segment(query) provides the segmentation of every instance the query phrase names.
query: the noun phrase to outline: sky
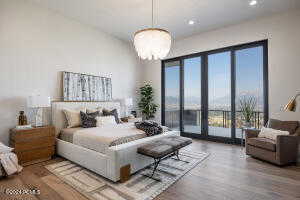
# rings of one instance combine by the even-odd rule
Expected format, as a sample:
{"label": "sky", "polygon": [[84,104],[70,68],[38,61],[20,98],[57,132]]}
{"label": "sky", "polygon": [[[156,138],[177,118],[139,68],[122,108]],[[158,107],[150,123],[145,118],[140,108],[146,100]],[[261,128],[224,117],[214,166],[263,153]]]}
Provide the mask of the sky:
{"label": "sky", "polygon": [[[262,98],[263,86],[263,47],[255,47],[236,51],[236,94],[241,94],[245,93],[256,94],[258,98]],[[208,56],[208,73],[209,101],[213,101],[222,98],[226,101],[226,97],[230,104],[230,89],[231,73],[230,64],[231,60],[229,51],[216,54],[212,54]],[[185,101],[191,99],[200,98],[201,88],[201,57],[195,57],[195,58],[184,59],[184,79]],[[180,69],[178,65],[173,67],[166,67],[165,72],[166,78],[165,76],[166,97],[170,96],[175,97],[179,97],[179,77]]]}

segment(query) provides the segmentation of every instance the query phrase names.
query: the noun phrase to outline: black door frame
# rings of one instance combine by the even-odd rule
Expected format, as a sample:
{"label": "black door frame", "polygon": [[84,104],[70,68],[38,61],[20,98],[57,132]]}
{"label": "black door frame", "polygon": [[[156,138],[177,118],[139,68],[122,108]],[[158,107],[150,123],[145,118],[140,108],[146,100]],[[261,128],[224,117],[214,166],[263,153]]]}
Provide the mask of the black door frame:
{"label": "black door frame", "polygon": [[[161,114],[161,120],[163,125],[165,125],[165,68],[165,63],[175,61],[179,61],[180,65],[180,127],[181,135],[189,137],[203,139],[228,143],[240,143],[241,139],[235,137],[235,119],[235,104],[236,82],[236,62],[235,64],[236,51],[239,50],[261,46],[263,47],[263,80],[264,86],[263,90],[264,100],[264,124],[266,123],[269,117],[268,91],[269,86],[268,75],[268,39],[259,41],[231,46],[213,50],[186,55],[168,59],[162,60],[161,71],[161,96],[162,94],[161,103],[162,107]],[[208,135],[208,56],[212,54],[221,53],[223,52],[230,52],[231,56],[231,112],[232,110],[231,119],[231,138],[215,136]],[[193,58],[196,57],[201,57],[201,111],[201,134],[183,132],[183,120],[184,98],[184,59]]]}

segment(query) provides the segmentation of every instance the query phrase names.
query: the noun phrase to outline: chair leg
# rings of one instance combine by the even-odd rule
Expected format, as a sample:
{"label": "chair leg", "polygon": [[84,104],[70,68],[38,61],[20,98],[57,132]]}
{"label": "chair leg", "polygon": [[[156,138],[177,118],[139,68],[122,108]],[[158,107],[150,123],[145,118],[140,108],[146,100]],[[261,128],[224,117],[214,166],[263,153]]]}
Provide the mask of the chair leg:
{"label": "chair leg", "polygon": [[190,163],[187,161],[181,160],[179,156],[179,150],[178,150],[174,152],[174,156],[175,154],[176,158],[171,157],[171,159],[177,160],[180,161],[187,163]]}
{"label": "chair leg", "polygon": [[154,174],[157,169],[158,166],[161,160],[162,159],[154,159],[154,168],[152,172],[151,178],[152,178]]}
{"label": "chair leg", "polygon": [[154,164],[153,162],[154,167],[151,175],[145,174],[142,175],[145,176],[154,180],[157,181],[161,182],[161,180],[157,178],[153,177],[161,160],[162,159],[154,159]]}
{"label": "chair leg", "polygon": [[175,154],[178,160],[180,160],[179,155],[179,151],[177,151],[179,150],[175,151]]}

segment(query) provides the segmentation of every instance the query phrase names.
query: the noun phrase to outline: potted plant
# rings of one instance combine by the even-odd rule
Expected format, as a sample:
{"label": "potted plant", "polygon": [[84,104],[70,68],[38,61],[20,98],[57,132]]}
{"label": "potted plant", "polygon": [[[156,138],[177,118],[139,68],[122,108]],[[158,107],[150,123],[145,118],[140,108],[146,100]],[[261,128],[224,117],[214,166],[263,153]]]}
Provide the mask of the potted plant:
{"label": "potted plant", "polygon": [[152,87],[149,83],[145,83],[139,90],[140,95],[140,99],[138,105],[143,117],[143,119],[150,120],[148,119],[154,118],[155,112],[156,114],[157,108],[158,106],[153,102],[154,100],[154,92]]}
{"label": "potted plant", "polygon": [[257,102],[256,97],[252,96],[243,96],[239,101],[239,106],[241,110],[242,117],[244,121],[244,126],[249,127],[251,127],[252,118],[253,118],[255,113],[255,109]]}

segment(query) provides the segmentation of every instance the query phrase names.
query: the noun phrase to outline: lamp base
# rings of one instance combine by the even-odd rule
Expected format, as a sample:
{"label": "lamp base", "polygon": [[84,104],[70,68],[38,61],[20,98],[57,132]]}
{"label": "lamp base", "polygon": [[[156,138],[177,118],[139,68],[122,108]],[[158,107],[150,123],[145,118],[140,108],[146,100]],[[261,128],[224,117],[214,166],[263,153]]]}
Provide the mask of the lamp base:
{"label": "lamp base", "polygon": [[34,125],[35,127],[39,127],[43,126],[43,109],[41,108],[37,108],[35,115],[35,121]]}

